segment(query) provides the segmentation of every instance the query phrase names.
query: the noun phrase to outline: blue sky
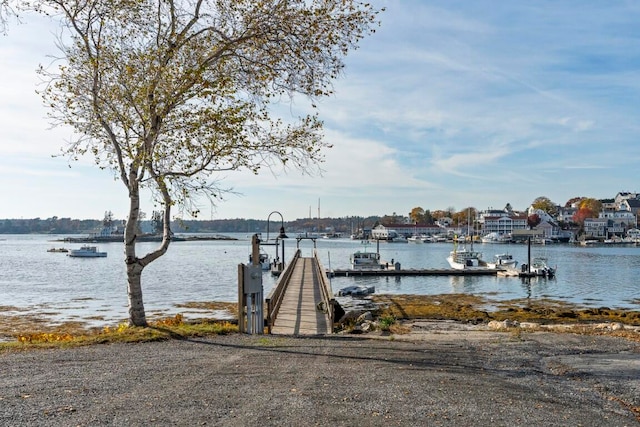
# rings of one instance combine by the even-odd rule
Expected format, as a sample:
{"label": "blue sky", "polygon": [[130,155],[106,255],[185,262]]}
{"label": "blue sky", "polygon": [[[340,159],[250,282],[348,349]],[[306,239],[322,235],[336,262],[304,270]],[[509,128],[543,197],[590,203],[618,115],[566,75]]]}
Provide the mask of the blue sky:
{"label": "blue sky", "polygon": [[[317,215],[319,203],[322,216],[406,214],[417,205],[426,209],[503,208],[508,202],[516,209],[524,209],[539,195],[561,204],[576,196],[612,198],[620,191],[638,191],[637,176],[640,148],[640,3],[628,1],[521,1],[495,0],[451,1],[392,0],[372,2],[385,8],[380,29],[347,58],[345,74],[335,83],[336,94],[318,104],[325,127],[325,139],[335,147],[327,151],[322,176],[309,177],[296,171],[266,171],[258,176],[242,172],[224,173],[224,185],[235,189],[215,208],[203,203],[201,218],[266,218],[271,211],[280,211],[287,220]],[[0,36],[0,182],[0,218],[52,217],[101,218],[108,209],[119,219],[127,216],[128,200],[124,186],[108,172],[92,167],[90,159],[69,165],[64,158],[52,158],[70,135],[70,129],[51,129],[37,90],[36,67],[56,52],[52,30],[40,20],[29,18],[24,24],[11,27],[8,36]],[[150,214],[154,207],[146,201],[142,209]]]}

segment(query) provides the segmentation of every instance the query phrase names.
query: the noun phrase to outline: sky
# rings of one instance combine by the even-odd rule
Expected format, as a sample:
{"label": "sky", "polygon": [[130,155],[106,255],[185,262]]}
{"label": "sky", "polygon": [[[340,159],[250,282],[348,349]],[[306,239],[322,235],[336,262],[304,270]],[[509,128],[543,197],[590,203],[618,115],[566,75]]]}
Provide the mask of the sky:
{"label": "sky", "polygon": [[[380,28],[347,57],[345,73],[335,82],[335,94],[317,104],[326,140],[334,146],[326,151],[322,175],[308,176],[296,171],[264,171],[257,176],[247,172],[228,172],[218,176],[233,191],[215,206],[202,202],[199,219],[265,219],[275,210],[287,221],[307,217],[333,217],[407,214],[415,207],[426,209],[502,209],[509,202],[515,210],[524,210],[540,195],[562,205],[573,197],[613,198],[619,191],[640,191],[637,172],[640,156],[640,3],[632,1],[450,0],[372,0],[377,7],[385,7]],[[12,24],[7,35],[0,37],[0,218],[48,218],[52,216],[100,220],[107,210],[123,220],[129,214],[126,188],[111,173],[93,166],[90,159],[69,163],[66,158],[57,156],[72,130],[52,127],[36,89],[43,88],[34,70],[57,53],[52,27],[40,18],[30,17],[20,25]],[[156,208],[146,196],[141,209],[149,215]]]}

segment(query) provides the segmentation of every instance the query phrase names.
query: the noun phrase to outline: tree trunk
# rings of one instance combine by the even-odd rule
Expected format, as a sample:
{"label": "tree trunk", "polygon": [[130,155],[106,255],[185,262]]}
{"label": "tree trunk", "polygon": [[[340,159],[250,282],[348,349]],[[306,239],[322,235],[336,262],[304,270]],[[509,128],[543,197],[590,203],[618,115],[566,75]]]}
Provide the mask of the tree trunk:
{"label": "tree trunk", "polygon": [[146,264],[136,256],[136,235],[138,228],[140,199],[139,198],[139,189],[135,175],[131,172],[129,182],[129,197],[130,201],[129,216],[126,225],[124,237],[125,255],[125,261],[127,269],[128,291],[129,317],[129,326],[147,326],[146,318],[143,301],[141,279],[143,269]]}
{"label": "tree trunk", "polygon": [[141,280],[143,267],[139,262],[136,262],[131,264],[127,264],[128,294],[129,312],[129,326],[147,326],[145,311],[143,301]]}

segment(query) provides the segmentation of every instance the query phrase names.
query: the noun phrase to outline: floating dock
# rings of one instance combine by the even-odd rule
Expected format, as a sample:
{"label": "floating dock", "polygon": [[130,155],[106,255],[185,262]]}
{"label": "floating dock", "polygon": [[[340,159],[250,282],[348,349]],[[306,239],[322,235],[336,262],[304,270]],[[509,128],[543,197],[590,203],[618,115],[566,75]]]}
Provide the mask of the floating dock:
{"label": "floating dock", "polygon": [[495,275],[502,270],[488,269],[469,269],[465,270],[449,269],[388,269],[360,270],[346,269],[328,270],[326,274],[330,277],[372,276],[482,276]]}

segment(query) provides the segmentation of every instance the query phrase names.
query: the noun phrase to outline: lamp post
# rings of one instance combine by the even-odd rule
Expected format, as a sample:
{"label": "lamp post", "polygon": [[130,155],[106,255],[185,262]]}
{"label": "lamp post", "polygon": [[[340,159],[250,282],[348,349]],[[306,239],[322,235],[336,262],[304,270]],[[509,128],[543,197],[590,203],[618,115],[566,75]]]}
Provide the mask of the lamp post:
{"label": "lamp post", "polygon": [[284,225],[284,221],[283,217],[281,213],[277,211],[273,211],[268,215],[267,222],[267,243],[269,240],[269,232],[270,218],[272,214],[278,214],[281,219],[281,226],[279,231],[279,235],[275,238],[276,248],[276,259],[278,255],[277,251],[278,240],[282,240],[282,271],[284,270],[285,262],[285,250],[284,239],[289,238],[285,233]]}

